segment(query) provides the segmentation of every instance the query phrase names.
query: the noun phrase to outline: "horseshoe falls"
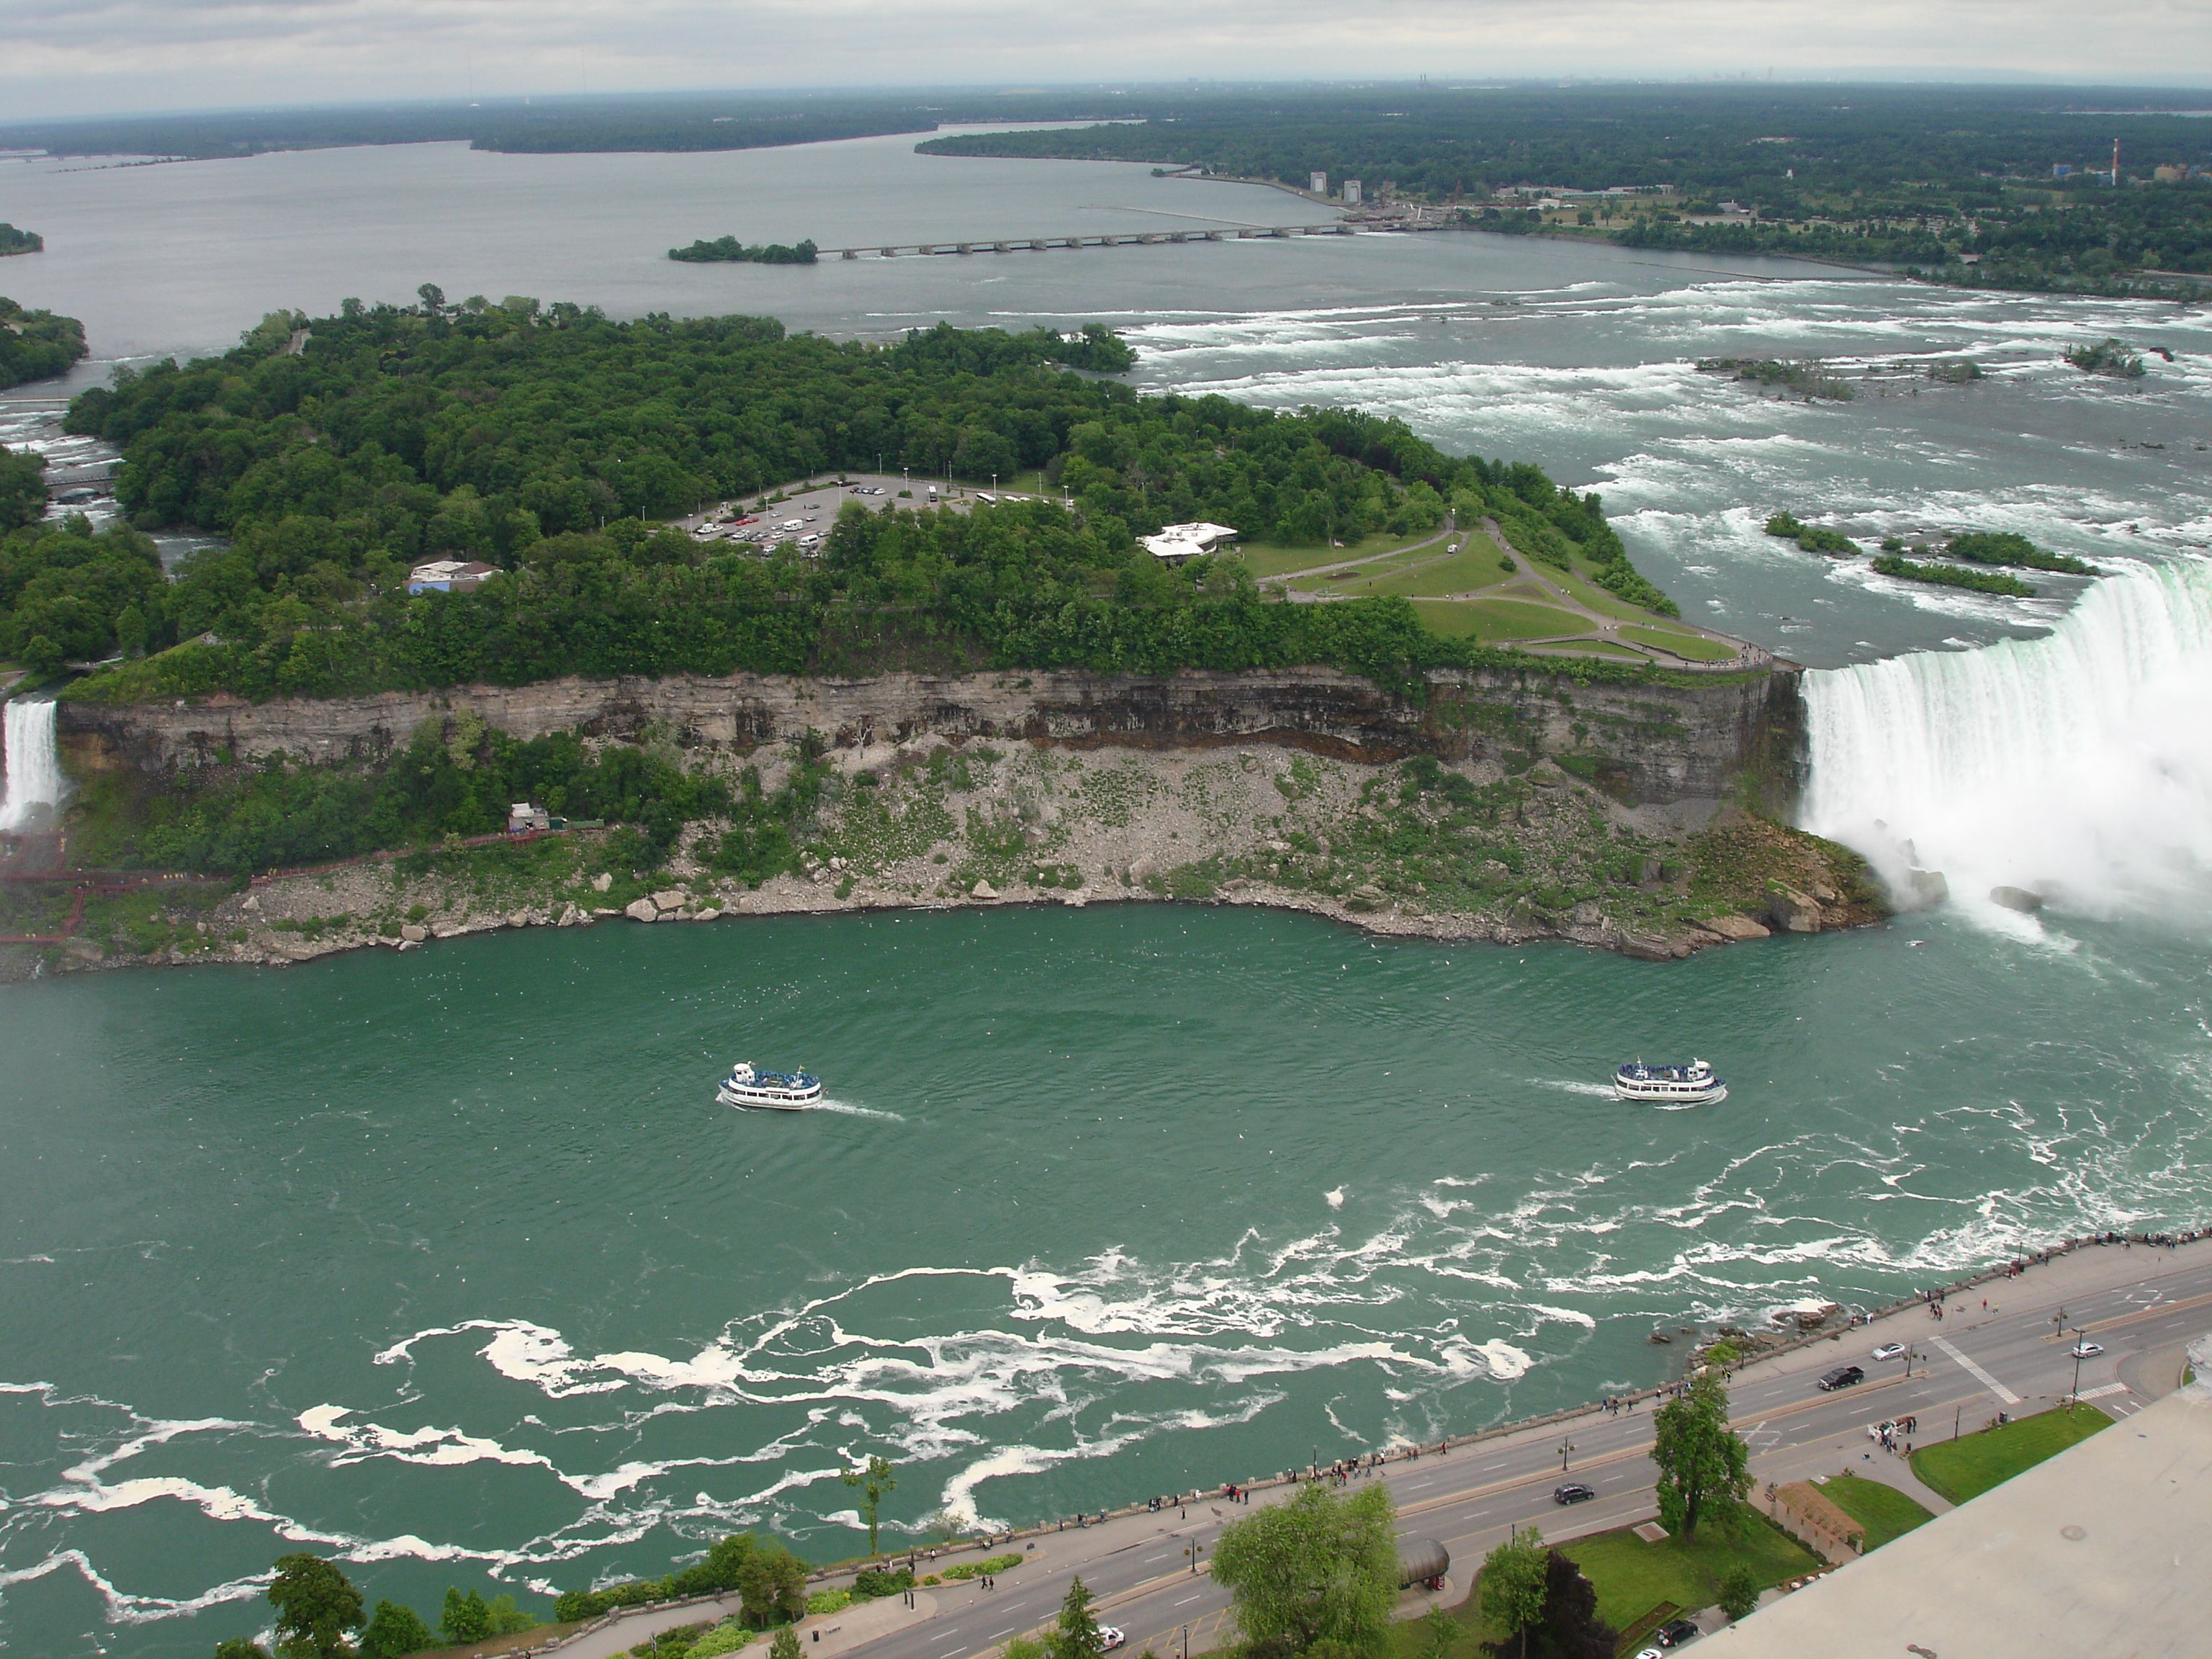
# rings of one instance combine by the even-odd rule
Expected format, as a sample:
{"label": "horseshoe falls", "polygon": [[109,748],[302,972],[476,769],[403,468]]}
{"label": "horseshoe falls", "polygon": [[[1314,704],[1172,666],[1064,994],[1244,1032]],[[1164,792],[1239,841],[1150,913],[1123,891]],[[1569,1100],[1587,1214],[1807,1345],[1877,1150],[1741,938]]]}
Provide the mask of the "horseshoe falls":
{"label": "horseshoe falls", "polygon": [[1954,902],[1988,919],[2009,915],[1989,897],[1996,887],[2024,889],[2058,910],[2108,917],[2183,920],[2199,915],[2212,884],[2212,562],[2193,560],[2134,567],[2094,584],[2049,635],[1966,651],[1916,653],[1806,677],[1810,772],[1802,814],[1805,826],[1858,849],[1903,898],[1914,889],[1914,869],[1941,872]]}

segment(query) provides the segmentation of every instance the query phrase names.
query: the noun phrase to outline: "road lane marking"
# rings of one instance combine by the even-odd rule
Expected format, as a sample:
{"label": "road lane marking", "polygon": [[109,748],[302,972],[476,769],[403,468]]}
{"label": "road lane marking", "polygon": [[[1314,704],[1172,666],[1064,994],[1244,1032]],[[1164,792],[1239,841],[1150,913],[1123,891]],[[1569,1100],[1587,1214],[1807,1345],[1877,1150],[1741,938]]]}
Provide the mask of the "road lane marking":
{"label": "road lane marking", "polygon": [[1018,1626],[992,1634],[986,1640],[994,1642],[1004,1637],[1013,1634],[1021,1627]]}
{"label": "road lane marking", "polygon": [[1170,1604],[1174,1607],[1182,1607],[1201,1599],[1202,1592],[1181,1599]]}
{"label": "road lane marking", "polygon": [[1991,1373],[1962,1352],[1947,1339],[1939,1335],[1932,1338],[1933,1345],[1942,1350],[1984,1385],[2004,1404],[2008,1406],[2020,1403],[2021,1397],[1997,1380]]}
{"label": "road lane marking", "polygon": [[2081,1391],[2075,1398],[2082,1401],[2095,1400],[2115,1395],[2126,1393],[2130,1390],[2124,1382],[2115,1382],[2099,1387]]}
{"label": "road lane marking", "polygon": [[[2089,1322],[2080,1328],[2092,1332],[2101,1331],[2148,1318],[2182,1312],[2212,1303],[2212,1291],[2187,1298],[2155,1303],[2132,1312]],[[2055,1334],[2045,1340],[2059,1340],[2063,1339]]]}

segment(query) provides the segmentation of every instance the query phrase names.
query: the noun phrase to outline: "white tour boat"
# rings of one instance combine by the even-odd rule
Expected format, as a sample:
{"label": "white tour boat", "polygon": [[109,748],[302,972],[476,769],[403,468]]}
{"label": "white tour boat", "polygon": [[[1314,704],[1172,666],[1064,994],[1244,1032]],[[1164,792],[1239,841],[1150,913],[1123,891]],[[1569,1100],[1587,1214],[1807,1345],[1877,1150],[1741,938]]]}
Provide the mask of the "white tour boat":
{"label": "white tour boat", "polygon": [[1726,1099],[1726,1083],[1716,1076],[1711,1063],[1695,1059],[1687,1065],[1648,1065],[1641,1061],[1621,1066],[1613,1076],[1615,1095],[1622,1100],[1682,1103],[1709,1103]]}
{"label": "white tour boat", "polygon": [[738,1061],[716,1093],[717,1103],[734,1107],[787,1110],[802,1110],[819,1103],[823,1093],[820,1080],[803,1071],[785,1073],[757,1070],[748,1062]]}

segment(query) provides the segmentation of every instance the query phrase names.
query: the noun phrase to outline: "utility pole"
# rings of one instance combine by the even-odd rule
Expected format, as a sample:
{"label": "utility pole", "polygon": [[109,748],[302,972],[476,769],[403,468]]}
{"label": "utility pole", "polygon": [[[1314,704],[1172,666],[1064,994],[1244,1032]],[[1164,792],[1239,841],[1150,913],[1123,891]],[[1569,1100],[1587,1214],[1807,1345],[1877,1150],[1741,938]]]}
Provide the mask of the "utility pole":
{"label": "utility pole", "polygon": [[2072,1347],[2074,1361],[2074,1380],[2072,1392],[2069,1401],[2069,1412],[2073,1405],[2078,1404],[2080,1395],[2080,1370],[2082,1360],[2081,1350],[2085,1338],[2083,1331],[2076,1326],[2072,1332],[2076,1340]]}

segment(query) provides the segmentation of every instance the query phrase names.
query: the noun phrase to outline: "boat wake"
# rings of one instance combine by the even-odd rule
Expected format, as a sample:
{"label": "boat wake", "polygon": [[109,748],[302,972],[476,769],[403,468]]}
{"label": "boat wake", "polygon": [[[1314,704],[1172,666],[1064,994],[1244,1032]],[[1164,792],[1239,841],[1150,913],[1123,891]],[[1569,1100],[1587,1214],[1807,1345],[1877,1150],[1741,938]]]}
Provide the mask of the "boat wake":
{"label": "boat wake", "polygon": [[1610,1100],[1616,1097],[1613,1085],[1576,1079],[1534,1079],[1529,1080],[1532,1085],[1581,1096]]}
{"label": "boat wake", "polygon": [[908,1121],[902,1115],[893,1111],[870,1108],[824,1097],[809,1109],[862,1118],[903,1123]]}

